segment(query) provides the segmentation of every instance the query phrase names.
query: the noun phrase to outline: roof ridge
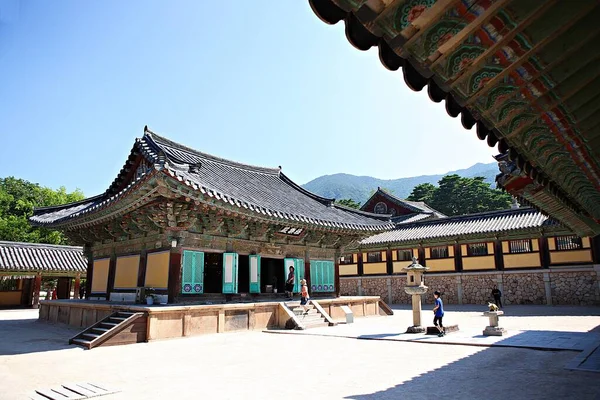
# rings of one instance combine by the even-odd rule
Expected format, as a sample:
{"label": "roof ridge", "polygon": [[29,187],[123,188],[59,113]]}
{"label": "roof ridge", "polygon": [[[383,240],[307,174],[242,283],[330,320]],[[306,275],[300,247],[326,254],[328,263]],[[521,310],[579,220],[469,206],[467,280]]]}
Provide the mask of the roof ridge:
{"label": "roof ridge", "polygon": [[[209,159],[209,160],[227,165],[244,169],[248,169],[264,173],[268,173],[277,175],[281,172],[281,167],[275,168],[252,165],[238,162],[203,152],[192,148],[159,135],[152,131],[146,126],[144,132],[144,137],[149,137],[152,142],[160,148],[162,144],[158,143],[162,141],[165,145],[174,147],[180,150],[194,154],[194,155]],[[173,159],[177,159],[169,154],[167,157]],[[185,164],[190,164],[181,160],[176,160]]]}
{"label": "roof ridge", "polygon": [[[85,198],[79,201],[59,205],[38,207],[34,207],[34,211],[33,215],[35,216],[37,211],[44,211],[57,210],[72,207],[77,205],[81,205],[87,202],[91,202],[99,199],[105,196],[106,192],[90,197]],[[22,242],[25,243],[27,242]]]}
{"label": "roof ridge", "polygon": [[280,171],[279,177],[282,181],[294,189],[305,195],[312,198],[317,201],[325,205],[332,205],[335,201],[335,199],[322,197],[303,188],[281,172]]}

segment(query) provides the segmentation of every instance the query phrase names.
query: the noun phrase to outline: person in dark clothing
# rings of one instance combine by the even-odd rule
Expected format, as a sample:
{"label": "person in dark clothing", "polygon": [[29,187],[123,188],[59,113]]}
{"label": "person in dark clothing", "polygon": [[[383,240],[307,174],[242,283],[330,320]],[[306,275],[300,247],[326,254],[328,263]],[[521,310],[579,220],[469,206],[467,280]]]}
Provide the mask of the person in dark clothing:
{"label": "person in dark clothing", "polygon": [[494,299],[495,304],[500,308],[502,308],[501,296],[501,292],[497,287],[495,285],[491,292]]}
{"label": "person in dark clothing", "polygon": [[435,327],[437,328],[439,332],[438,336],[442,337],[446,334],[443,326],[442,319],[444,315],[443,302],[440,297],[441,295],[440,291],[435,291],[434,294],[435,301],[435,305],[433,310],[434,314],[434,318],[433,322]]}
{"label": "person in dark clothing", "polygon": [[285,286],[285,290],[289,301],[293,299],[293,294],[295,279],[295,270],[293,266],[290,266],[288,275]]}

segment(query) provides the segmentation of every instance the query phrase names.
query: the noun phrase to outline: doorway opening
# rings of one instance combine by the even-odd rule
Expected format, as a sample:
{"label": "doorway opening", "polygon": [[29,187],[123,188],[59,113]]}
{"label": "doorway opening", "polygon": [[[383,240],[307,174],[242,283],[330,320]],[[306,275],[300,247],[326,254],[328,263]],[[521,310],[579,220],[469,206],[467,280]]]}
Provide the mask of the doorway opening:
{"label": "doorway opening", "polygon": [[285,282],[284,271],[284,259],[275,259],[262,257],[261,260],[261,266],[260,270],[261,276],[261,293],[268,293],[273,291],[267,291],[267,287],[269,286],[273,289],[277,289],[277,293],[284,293]]}
{"label": "doorway opening", "polygon": [[222,293],[223,280],[222,282],[223,274],[223,253],[204,253],[204,293]]}
{"label": "doorway opening", "polygon": [[237,267],[238,275],[238,293],[250,293],[250,272],[249,255],[238,255],[238,269]]}

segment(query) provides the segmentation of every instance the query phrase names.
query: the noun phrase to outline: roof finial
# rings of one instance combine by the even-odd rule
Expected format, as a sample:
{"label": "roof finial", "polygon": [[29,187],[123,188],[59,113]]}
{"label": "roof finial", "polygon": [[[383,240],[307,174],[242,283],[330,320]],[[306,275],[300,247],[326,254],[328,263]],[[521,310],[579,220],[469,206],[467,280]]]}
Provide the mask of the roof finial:
{"label": "roof finial", "polygon": [[145,125],[144,128],[144,133],[148,132],[149,130],[147,125]]}

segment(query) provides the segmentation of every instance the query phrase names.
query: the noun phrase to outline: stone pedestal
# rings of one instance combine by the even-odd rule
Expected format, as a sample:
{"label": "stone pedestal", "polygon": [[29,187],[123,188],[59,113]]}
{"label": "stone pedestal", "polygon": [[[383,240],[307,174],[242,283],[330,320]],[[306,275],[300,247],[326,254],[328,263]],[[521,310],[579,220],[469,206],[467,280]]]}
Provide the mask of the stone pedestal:
{"label": "stone pedestal", "polygon": [[412,296],[413,325],[407,328],[406,333],[422,333],[426,332],[426,328],[421,325],[421,296],[426,293],[428,288],[424,284],[423,273],[427,268],[419,264],[416,257],[413,257],[413,263],[406,268],[402,269],[407,272],[407,285],[404,289],[406,293]]}
{"label": "stone pedestal", "polygon": [[503,336],[506,332],[505,328],[499,327],[499,316],[505,313],[502,311],[489,311],[484,313],[484,315],[489,317],[489,326],[487,326],[483,332],[483,336]]}

